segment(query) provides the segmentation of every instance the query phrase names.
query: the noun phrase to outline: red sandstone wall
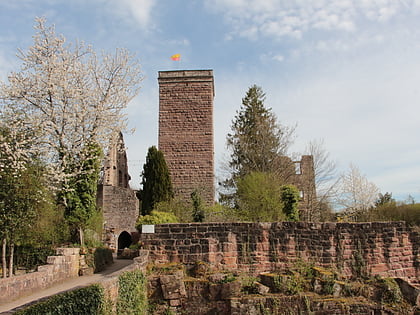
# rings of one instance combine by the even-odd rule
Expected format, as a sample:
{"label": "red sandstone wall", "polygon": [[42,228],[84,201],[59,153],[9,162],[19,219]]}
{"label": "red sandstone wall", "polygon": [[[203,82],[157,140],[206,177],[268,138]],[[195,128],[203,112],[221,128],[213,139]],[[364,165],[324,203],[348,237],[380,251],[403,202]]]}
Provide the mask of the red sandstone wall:
{"label": "red sandstone wall", "polygon": [[413,283],[417,283],[420,276],[420,236],[402,222],[344,223],[275,222],[277,223],[217,223],[165,224],[155,226],[155,234],[144,234],[140,236],[145,248],[150,250],[150,260],[156,263],[179,262],[187,264],[202,261],[208,262],[217,268],[244,271],[256,274],[260,272],[277,270],[285,268],[297,259],[303,259],[325,267],[336,268],[349,277],[364,272],[368,274],[404,278]]}
{"label": "red sandstone wall", "polygon": [[214,159],[213,128],[213,108],[214,86],[212,70],[185,70],[181,71],[159,71],[159,149],[163,152],[171,174],[172,181],[176,194],[190,201],[190,195],[193,190],[199,189],[204,200],[208,203],[214,203]]}
{"label": "red sandstone wall", "polygon": [[130,233],[136,231],[135,225],[139,214],[139,202],[134,191],[128,188],[104,185],[98,185],[97,201],[97,205],[101,208],[103,212],[104,228],[106,236],[104,242],[113,250],[117,250],[118,246],[118,238],[122,231],[126,231]]}
{"label": "red sandstone wall", "polygon": [[79,254],[79,248],[57,248],[57,256],[49,256],[47,259],[48,265],[39,266],[37,272],[29,273],[9,278],[4,278],[0,279],[0,303],[10,302],[20,297],[36,291],[40,289],[44,289],[56,283],[66,280],[66,279],[78,276],[80,255]]}

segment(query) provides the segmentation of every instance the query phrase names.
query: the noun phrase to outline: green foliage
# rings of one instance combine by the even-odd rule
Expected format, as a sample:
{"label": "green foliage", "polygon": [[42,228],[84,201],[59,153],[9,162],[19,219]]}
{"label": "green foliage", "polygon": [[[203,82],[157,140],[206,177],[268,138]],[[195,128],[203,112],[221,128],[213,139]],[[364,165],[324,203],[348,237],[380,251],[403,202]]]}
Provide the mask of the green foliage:
{"label": "green foliage", "polygon": [[258,278],[250,276],[247,276],[240,279],[241,281],[242,287],[242,291],[247,294],[257,294],[258,292],[257,284],[258,280]]}
{"label": "green foliage", "polygon": [[[169,201],[163,201],[156,203],[154,207],[154,211],[163,212],[167,212],[173,214],[177,218],[177,222],[191,222],[192,214],[192,208],[191,203],[185,200],[176,197]],[[167,223],[172,223],[171,221]]]}
{"label": "green foliage", "polygon": [[252,172],[238,179],[237,186],[237,214],[242,220],[249,221],[264,221],[268,222],[285,220],[285,216],[283,212],[283,203],[281,199],[281,185],[277,177],[273,173]]}
{"label": "green foliage", "polygon": [[232,150],[230,166],[234,169],[236,174],[242,176],[254,171],[261,172],[269,172],[273,171],[272,167],[275,166],[279,155],[285,153],[282,141],[283,134],[280,127],[276,121],[276,115],[272,113],[271,109],[264,106],[265,98],[265,94],[260,87],[254,85],[248,89],[245,97],[242,100],[242,105],[240,109],[237,113],[232,123],[232,133],[227,135],[227,144]]}
{"label": "green foliage", "polygon": [[143,315],[147,314],[148,305],[147,296],[147,280],[141,271],[137,270],[133,270],[135,271],[126,272],[119,276],[118,298],[117,305],[117,314],[136,315]]}
{"label": "green foliage", "polygon": [[51,247],[42,247],[34,245],[25,245],[21,246],[17,246],[15,249],[15,263],[16,267],[23,268],[27,270],[33,270],[38,266],[47,264],[47,257],[55,255],[55,249]]}
{"label": "green foliage", "polygon": [[[14,171],[3,169],[0,175],[0,234],[1,238],[7,240],[10,246],[9,253],[13,254],[13,248],[15,244],[22,244],[28,232],[36,226],[38,215],[42,208],[48,201],[43,198],[47,196],[47,191],[43,169],[36,160],[31,163],[25,163],[24,167]],[[9,266],[13,264],[9,261]]]}
{"label": "green foliage", "polygon": [[153,210],[156,203],[163,201],[170,201],[174,195],[169,171],[163,153],[153,146],[148,149],[148,153],[146,158],[146,162],[143,167],[142,178],[142,185],[143,189],[140,193],[141,205],[141,215],[148,215]]}
{"label": "green foliage", "polygon": [[303,292],[303,287],[302,285],[304,280],[301,275],[297,273],[292,273],[294,274],[286,275],[276,275],[274,278],[274,284],[277,291],[283,293],[290,295],[294,295]]}
{"label": "green foliage", "polygon": [[228,283],[233,282],[237,280],[237,276],[233,275],[235,274],[229,273],[224,277],[224,278],[217,282],[220,283]]}
{"label": "green foliage", "polygon": [[194,222],[203,222],[205,217],[205,212],[204,207],[202,203],[202,199],[198,191],[196,190],[194,190],[191,194],[192,203],[193,207],[193,211],[192,216]]}
{"label": "green foliage", "polygon": [[229,166],[231,169],[231,176],[222,185],[227,191],[221,194],[221,202],[231,205],[235,203],[232,199],[235,195],[235,190],[238,179],[252,172],[271,173],[281,174],[282,169],[282,160],[281,156],[285,155],[291,140],[292,130],[277,123],[277,118],[270,108],[266,108],[264,104],[265,100],[265,94],[260,87],[254,85],[248,89],[245,97],[242,100],[242,106],[232,121],[231,132],[227,136],[227,146],[231,151]]}
{"label": "green foliage", "polygon": [[378,199],[375,201],[375,205],[376,207],[393,204],[395,205],[395,199],[392,198],[392,193],[390,193],[386,192],[385,194],[379,193]]}
{"label": "green foliage", "polygon": [[173,214],[168,212],[162,212],[153,210],[149,215],[141,216],[140,215],[136,223],[137,229],[141,230],[141,225],[146,224],[158,224],[171,223],[175,223],[179,222],[178,218]]}
{"label": "green foliage", "polygon": [[100,286],[95,284],[84,288],[78,289],[53,296],[44,301],[31,306],[14,314],[19,315],[37,315],[41,314],[46,315],[70,315],[93,314],[100,314],[104,298],[103,288]]}
{"label": "green foliage", "polygon": [[378,284],[381,289],[381,302],[389,304],[394,304],[401,303],[403,300],[403,296],[398,284],[393,278],[382,278],[378,280]]}
{"label": "green foliage", "polygon": [[283,201],[283,211],[285,214],[288,220],[293,221],[298,221],[299,219],[298,203],[300,198],[299,195],[299,191],[295,186],[291,185],[284,185],[280,188],[281,194],[280,192],[282,203]]}
{"label": "green foliage", "polygon": [[103,247],[99,247],[99,248],[94,249],[93,255],[94,269],[94,273],[99,272],[105,269],[107,265],[112,264],[113,262],[112,250],[108,248]]}
{"label": "green foliage", "polygon": [[420,226],[420,203],[412,204],[403,204],[397,205],[396,203],[390,202],[391,203],[386,203],[375,208],[369,209],[370,220],[375,221],[404,221],[408,224],[414,226]]}
{"label": "green foliage", "polygon": [[208,222],[232,222],[237,221],[241,218],[238,217],[238,212],[234,209],[225,205],[218,203],[216,203],[210,206],[206,207],[205,208],[205,220]]}
{"label": "green foliage", "polygon": [[79,240],[82,246],[84,245],[83,230],[88,227],[88,223],[98,212],[96,203],[97,187],[100,175],[99,176],[101,166],[102,152],[100,147],[96,142],[87,144],[83,155],[75,160],[69,167],[68,173],[73,173],[76,165],[80,165],[81,169],[76,176],[74,176],[67,181],[62,192],[61,197],[63,199],[66,206],[65,213],[65,217],[73,231],[73,235],[76,235],[79,231]]}

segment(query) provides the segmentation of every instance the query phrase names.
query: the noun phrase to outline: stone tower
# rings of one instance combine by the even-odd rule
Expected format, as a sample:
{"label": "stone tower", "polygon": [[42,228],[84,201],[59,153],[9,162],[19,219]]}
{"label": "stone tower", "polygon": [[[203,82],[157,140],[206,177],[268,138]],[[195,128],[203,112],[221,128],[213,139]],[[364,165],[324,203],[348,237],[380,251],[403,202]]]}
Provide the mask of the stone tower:
{"label": "stone tower", "polygon": [[214,179],[214,161],[213,116],[214,82],[212,70],[178,70],[176,71],[160,71],[158,76],[159,88],[159,136],[158,143],[159,149],[163,152],[170,171],[175,194],[181,198],[190,200],[190,193],[197,188],[206,204],[212,204],[215,198]]}

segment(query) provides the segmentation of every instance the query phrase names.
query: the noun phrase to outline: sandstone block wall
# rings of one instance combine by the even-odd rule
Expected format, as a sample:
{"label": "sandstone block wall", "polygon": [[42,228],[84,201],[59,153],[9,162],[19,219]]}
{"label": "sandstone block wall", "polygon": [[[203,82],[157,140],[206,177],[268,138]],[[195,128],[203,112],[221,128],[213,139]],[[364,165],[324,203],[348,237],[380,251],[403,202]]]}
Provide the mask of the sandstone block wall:
{"label": "sandstone block wall", "polygon": [[29,294],[37,290],[46,288],[55,283],[60,282],[66,279],[78,276],[80,255],[79,254],[79,248],[57,248],[57,256],[49,256],[47,260],[48,265],[39,266],[38,271],[9,278],[4,278],[0,279],[0,303],[9,302],[18,298],[21,296]]}
{"label": "sandstone block wall", "polygon": [[391,277],[400,277],[412,283],[418,283],[420,275],[420,236],[403,222],[335,223],[280,222],[273,223],[218,223],[164,224],[155,226],[155,234],[142,234],[140,239],[145,249],[150,250],[150,260],[156,263],[179,262],[191,264],[197,261],[206,261],[216,268],[242,271],[254,274],[286,268],[299,259],[311,261],[320,266],[337,269],[350,278],[361,273]]}
{"label": "sandstone block wall", "polygon": [[129,233],[136,231],[135,224],[139,214],[139,202],[134,191],[129,188],[115,186],[99,185],[97,196],[97,204],[103,210],[104,228],[106,235],[105,243],[113,250],[118,249],[118,236],[125,231]]}
{"label": "sandstone block wall", "polygon": [[214,203],[215,194],[214,189],[214,153],[213,130],[213,111],[214,83],[212,70],[183,70],[181,71],[160,71],[158,80],[159,84],[159,149],[163,152],[170,171],[175,193],[185,199],[190,200],[190,195],[193,190],[198,189],[206,203]]}

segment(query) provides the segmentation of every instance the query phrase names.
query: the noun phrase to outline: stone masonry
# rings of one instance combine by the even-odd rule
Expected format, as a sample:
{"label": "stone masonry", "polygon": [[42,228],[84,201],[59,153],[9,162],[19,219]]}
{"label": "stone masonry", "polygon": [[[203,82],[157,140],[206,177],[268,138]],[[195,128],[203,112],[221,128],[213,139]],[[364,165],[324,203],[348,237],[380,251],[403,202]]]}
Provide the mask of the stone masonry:
{"label": "stone masonry", "polygon": [[140,239],[144,249],[149,250],[149,259],[155,263],[179,262],[192,265],[199,261],[207,262],[213,267],[223,270],[235,270],[256,275],[260,273],[286,269],[299,259],[313,263],[317,266],[336,269],[349,278],[363,274],[402,278],[418,286],[420,277],[420,235],[403,222],[339,223],[279,222],[272,223],[212,223],[168,224],[156,225],[154,234],[142,234]]}
{"label": "stone masonry", "polygon": [[56,252],[57,256],[49,256],[47,259],[47,265],[39,266],[37,272],[29,273],[9,278],[0,279],[0,303],[9,302],[20,297],[20,296],[27,295],[38,290],[47,288],[52,285],[73,277],[77,277],[79,272],[79,263],[80,261],[79,248],[57,248]]}
{"label": "stone masonry", "polygon": [[190,195],[196,188],[200,193],[202,198],[208,204],[212,204],[215,198],[214,183],[214,153],[213,130],[213,111],[214,83],[212,70],[180,70],[178,71],[160,71],[158,79],[159,85],[159,148],[164,154],[170,172],[175,194],[184,199],[190,200]]}
{"label": "stone masonry", "polygon": [[102,209],[104,222],[104,243],[110,247],[114,251],[118,250],[118,239],[123,232],[130,234],[136,231],[135,226],[139,213],[139,202],[134,191],[129,186],[130,175],[128,173],[128,166],[125,146],[122,133],[120,133],[114,140],[109,150],[104,163],[104,171],[102,177],[102,183],[98,185],[97,202],[98,207]]}

